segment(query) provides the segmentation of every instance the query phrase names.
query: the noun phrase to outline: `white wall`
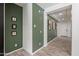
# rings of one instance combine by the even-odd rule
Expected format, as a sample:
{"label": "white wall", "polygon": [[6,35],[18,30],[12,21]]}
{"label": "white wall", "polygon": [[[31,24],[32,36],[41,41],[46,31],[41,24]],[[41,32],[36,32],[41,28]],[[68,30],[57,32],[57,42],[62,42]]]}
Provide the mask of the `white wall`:
{"label": "white wall", "polygon": [[73,4],[72,7],[72,55],[79,56],[79,4]]}
{"label": "white wall", "polygon": [[30,53],[32,53],[32,4],[30,3],[26,4],[25,3],[23,10],[23,48]]}
{"label": "white wall", "polygon": [[67,23],[67,36],[72,37],[72,21],[71,21]]}
{"label": "white wall", "polygon": [[70,30],[72,29],[71,24],[73,23],[69,22],[61,22],[57,23],[57,36],[66,36],[71,37],[72,32],[71,34],[72,31]]}
{"label": "white wall", "polygon": [[44,10],[44,46],[48,45],[47,44],[47,14]]}
{"label": "white wall", "polygon": [[66,33],[67,28],[67,24],[63,22],[64,23],[57,23],[57,36],[67,36],[67,31]]}

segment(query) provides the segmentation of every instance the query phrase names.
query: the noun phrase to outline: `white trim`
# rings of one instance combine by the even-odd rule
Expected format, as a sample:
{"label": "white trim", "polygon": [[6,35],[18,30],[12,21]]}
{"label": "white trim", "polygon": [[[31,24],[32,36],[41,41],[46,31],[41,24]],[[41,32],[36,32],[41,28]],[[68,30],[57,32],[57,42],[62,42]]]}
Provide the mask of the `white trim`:
{"label": "white trim", "polygon": [[[40,48],[34,52],[32,53],[30,53],[27,51],[30,55],[32,55],[36,53],[40,50],[47,46],[49,44],[54,40],[57,38],[57,37],[53,39],[46,44],[44,45]],[[24,49],[22,48],[24,47],[20,48],[11,52],[7,53],[5,53],[5,56],[13,53],[19,50]]]}
{"label": "white trim", "polygon": [[57,37],[56,35],[56,37],[52,39],[52,40],[48,42],[48,44],[55,40]]}
{"label": "white trim", "polygon": [[34,52],[33,51],[32,55],[36,53],[43,48],[45,47],[43,45],[42,47],[38,49]]}
{"label": "white trim", "polygon": [[8,53],[5,53],[5,56],[13,53],[19,50],[24,49],[22,48],[24,47],[20,48],[16,50],[12,51]]}
{"label": "white trim", "polygon": [[5,54],[5,2],[4,4],[4,56]]}
{"label": "white trim", "polygon": [[45,46],[46,46],[55,40],[57,37],[55,37],[55,38],[48,42]]}
{"label": "white trim", "polygon": [[47,44],[47,14],[44,10],[44,45]]}

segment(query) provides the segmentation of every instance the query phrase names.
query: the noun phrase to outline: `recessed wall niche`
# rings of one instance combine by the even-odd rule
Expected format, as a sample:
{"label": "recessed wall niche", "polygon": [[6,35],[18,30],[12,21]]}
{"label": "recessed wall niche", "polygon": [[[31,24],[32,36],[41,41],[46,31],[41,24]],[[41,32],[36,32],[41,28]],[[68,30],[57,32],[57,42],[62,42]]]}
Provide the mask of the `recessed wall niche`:
{"label": "recessed wall niche", "polygon": [[11,21],[16,22],[16,18],[17,17],[13,16],[11,17]]}
{"label": "recessed wall niche", "polygon": [[11,34],[12,36],[16,36],[16,31],[12,31]]}
{"label": "recessed wall niche", "polygon": [[17,28],[17,24],[12,24],[12,29],[16,29]]}

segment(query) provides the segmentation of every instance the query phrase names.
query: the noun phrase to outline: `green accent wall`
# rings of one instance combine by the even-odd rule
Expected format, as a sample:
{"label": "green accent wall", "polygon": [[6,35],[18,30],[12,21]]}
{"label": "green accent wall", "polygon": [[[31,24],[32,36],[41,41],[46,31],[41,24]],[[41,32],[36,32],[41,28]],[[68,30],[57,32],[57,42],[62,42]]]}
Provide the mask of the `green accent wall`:
{"label": "green accent wall", "polygon": [[[50,30],[49,29],[49,25],[47,25],[47,34],[48,32],[47,36],[48,36],[47,42],[51,41],[53,39],[57,36],[57,24],[55,25],[56,27],[55,31],[54,29]],[[49,20],[55,20],[53,21],[57,22],[55,19],[48,15],[47,17],[48,19],[47,20],[47,24]]]}
{"label": "green accent wall", "polygon": [[41,7],[34,3],[32,5],[32,23],[33,21],[32,26],[32,30],[33,34],[32,32],[33,38],[32,42],[33,41],[32,43],[33,47],[33,52],[37,50],[38,49],[43,46],[44,38],[44,22],[43,24],[44,18],[44,11]]}
{"label": "green accent wall", "polygon": [[[15,4],[11,3],[6,3],[5,6],[5,52],[7,53],[13,51],[22,47],[22,14],[23,16],[22,11],[22,7],[19,6]],[[16,29],[12,29],[12,24],[16,24],[17,28],[16,26]],[[12,31],[16,31],[16,36],[14,36],[10,33],[12,33]],[[14,17],[16,17],[16,21],[12,21],[11,17],[12,19],[12,15]]]}

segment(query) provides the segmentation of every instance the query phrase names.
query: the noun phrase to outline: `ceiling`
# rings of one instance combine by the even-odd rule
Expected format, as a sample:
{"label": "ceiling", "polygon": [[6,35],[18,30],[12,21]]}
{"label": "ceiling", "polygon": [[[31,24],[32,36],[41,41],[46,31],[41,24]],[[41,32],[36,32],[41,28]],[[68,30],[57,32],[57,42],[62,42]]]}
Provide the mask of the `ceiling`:
{"label": "ceiling", "polygon": [[[48,7],[56,5],[58,3],[37,3],[37,5],[38,5],[44,9],[48,8]],[[16,4],[23,7],[25,4],[26,3],[14,3]]]}
{"label": "ceiling", "polygon": [[[57,21],[62,22],[67,22],[71,21],[71,16],[72,18],[71,12],[71,8],[65,8],[67,9],[59,10],[58,10],[54,12],[49,14],[50,16],[54,17]],[[68,5],[68,7],[69,7],[69,6]],[[70,7],[71,7],[71,6],[70,5]]]}
{"label": "ceiling", "polygon": [[37,3],[38,5],[44,9],[49,8],[47,7],[53,6],[59,3]]}
{"label": "ceiling", "polygon": [[23,7],[25,4],[26,3],[14,3],[16,4]]}

